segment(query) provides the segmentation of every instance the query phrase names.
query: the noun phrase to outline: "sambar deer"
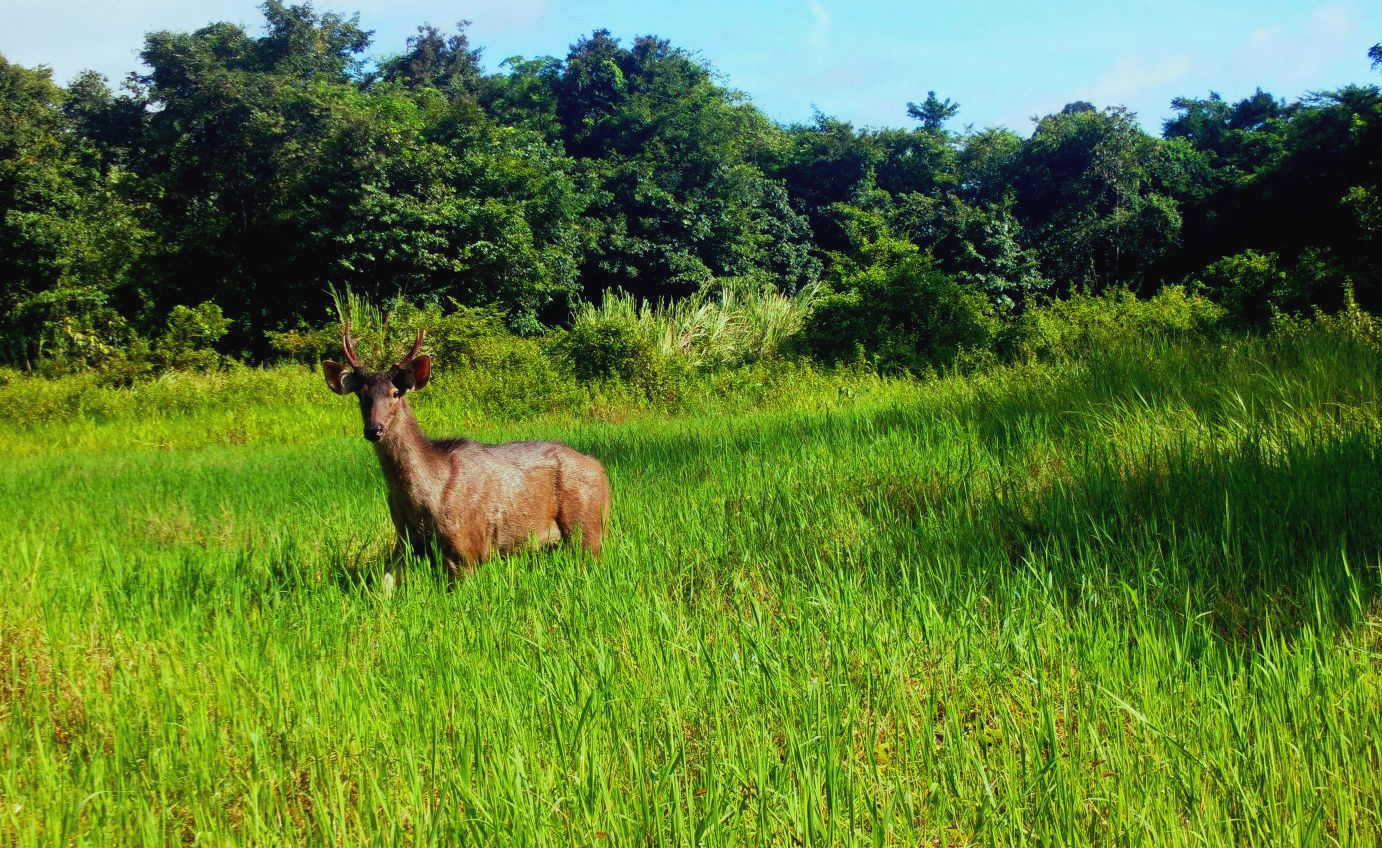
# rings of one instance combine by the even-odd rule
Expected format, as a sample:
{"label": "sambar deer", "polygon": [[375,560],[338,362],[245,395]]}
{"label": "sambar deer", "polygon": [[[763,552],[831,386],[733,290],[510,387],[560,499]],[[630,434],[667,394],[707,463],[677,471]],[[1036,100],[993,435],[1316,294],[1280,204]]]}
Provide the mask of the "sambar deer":
{"label": "sambar deer", "polygon": [[327,360],[322,365],[327,384],[335,394],[357,394],[364,425],[363,436],[373,444],[387,483],[389,509],[396,532],[395,559],[408,550],[425,558],[435,547],[452,579],[493,556],[531,545],[542,547],[577,537],[593,554],[599,554],[611,500],[606,471],[599,461],[556,441],[531,441],[485,444],[466,439],[431,440],[422,433],[405,395],[425,387],[431,376],[431,358],[420,353],[425,333],[419,329],[411,351],[388,370],[367,371],[356,351],[347,321],[341,336],[346,365]]}

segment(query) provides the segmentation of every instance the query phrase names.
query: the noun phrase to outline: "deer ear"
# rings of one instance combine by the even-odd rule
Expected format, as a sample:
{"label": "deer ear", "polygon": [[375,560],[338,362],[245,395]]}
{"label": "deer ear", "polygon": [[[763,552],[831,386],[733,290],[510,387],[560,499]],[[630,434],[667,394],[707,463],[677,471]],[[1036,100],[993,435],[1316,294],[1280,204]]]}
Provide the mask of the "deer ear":
{"label": "deer ear", "polygon": [[328,360],[321,362],[327,385],[333,392],[343,395],[348,394],[353,391],[353,382],[346,366],[333,361]]}
{"label": "deer ear", "polygon": [[412,375],[414,384],[412,388],[416,389],[420,389],[424,388],[430,379],[431,361],[430,356],[424,355],[420,355],[410,363],[408,369]]}

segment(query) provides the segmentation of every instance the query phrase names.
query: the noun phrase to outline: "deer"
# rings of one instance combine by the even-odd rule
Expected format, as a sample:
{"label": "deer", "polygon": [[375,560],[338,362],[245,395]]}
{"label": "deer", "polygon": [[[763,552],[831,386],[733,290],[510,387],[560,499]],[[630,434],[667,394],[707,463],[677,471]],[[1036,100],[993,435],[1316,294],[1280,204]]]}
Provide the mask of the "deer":
{"label": "deer", "polygon": [[387,502],[395,531],[394,562],[400,562],[408,551],[423,560],[436,550],[452,582],[494,556],[578,540],[593,555],[599,555],[610,510],[610,486],[604,466],[596,459],[557,441],[516,441],[492,445],[463,438],[433,440],[423,434],[406,396],[427,386],[432,372],[431,358],[421,353],[425,331],[418,329],[411,351],[386,370],[368,371],[358,354],[348,321],[344,321],[341,345],[347,364],[326,360],[321,363],[327,386],[338,395],[356,394],[363,422],[363,437],[373,445],[387,485]]}

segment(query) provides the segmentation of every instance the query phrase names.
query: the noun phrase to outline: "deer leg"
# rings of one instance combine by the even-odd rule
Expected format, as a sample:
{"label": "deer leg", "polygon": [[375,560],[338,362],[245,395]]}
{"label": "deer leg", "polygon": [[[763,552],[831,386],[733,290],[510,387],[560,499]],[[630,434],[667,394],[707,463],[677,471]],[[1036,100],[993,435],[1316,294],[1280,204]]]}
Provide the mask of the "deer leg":
{"label": "deer leg", "polygon": [[443,563],[447,573],[449,582],[453,585],[461,578],[473,573],[476,567],[485,557],[483,539],[477,538],[477,534],[472,533],[469,538],[463,535],[460,539],[453,537],[445,542],[441,551]]}
{"label": "deer leg", "polygon": [[458,559],[449,556],[444,558],[444,565],[447,575],[449,583],[454,584],[461,578],[470,574],[473,570],[473,565],[469,565]]}
{"label": "deer leg", "polygon": [[602,536],[603,528],[600,522],[587,522],[581,529],[582,531],[581,536],[584,547],[593,555],[598,556],[600,553],[602,545]]}
{"label": "deer leg", "polygon": [[395,531],[395,539],[390,559],[389,570],[386,575],[392,574],[396,577],[400,577],[409,552],[415,548],[411,541],[402,506],[395,498],[391,492],[388,497],[388,504],[391,518]]}
{"label": "deer leg", "polygon": [[475,558],[467,556],[462,552],[450,551],[443,556],[443,562],[449,583],[453,588],[459,580],[470,575],[474,572],[477,562]]}
{"label": "deer leg", "polygon": [[586,462],[577,465],[568,476],[570,484],[558,491],[555,516],[564,541],[572,542],[577,533],[583,547],[592,555],[599,556],[602,546],[604,525],[609,509],[609,487],[601,466],[587,457],[582,457]]}
{"label": "deer leg", "polygon": [[405,551],[402,539],[396,538],[385,570],[380,579],[388,591],[393,589],[402,573],[402,565],[405,559]]}
{"label": "deer leg", "polygon": [[562,541],[566,543],[574,543],[578,535],[581,546],[594,555],[599,555],[602,545],[603,525],[599,512],[583,506],[579,514],[574,519],[562,514],[558,518]]}

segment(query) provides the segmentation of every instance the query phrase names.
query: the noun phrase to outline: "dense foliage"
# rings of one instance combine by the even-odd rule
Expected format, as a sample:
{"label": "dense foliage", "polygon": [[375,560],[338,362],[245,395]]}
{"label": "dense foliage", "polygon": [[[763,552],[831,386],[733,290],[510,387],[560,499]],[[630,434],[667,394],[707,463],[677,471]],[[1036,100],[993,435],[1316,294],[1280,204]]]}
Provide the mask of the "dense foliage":
{"label": "dense foliage", "polygon": [[688,52],[652,35],[624,44],[603,29],[577,40],[565,57],[511,58],[487,73],[462,21],[454,34],[423,25],[398,55],[374,64],[364,58],[372,40],[357,19],[267,0],[261,32],[219,22],[189,33],[150,32],[141,55],[145,68],[116,92],[94,72],[60,87],[47,69],[0,65],[0,360],[49,375],[97,368],[121,380],[156,369],[273,358],[273,338],[325,324],[328,289],[349,289],[373,300],[489,309],[521,337],[567,323],[580,304],[619,289],[640,303],[671,303],[720,291],[728,279],[751,279],[789,296],[826,285],[815,327],[887,313],[882,325],[805,345],[827,360],[853,359],[856,348],[880,364],[916,371],[989,343],[1036,301],[1125,287],[1145,297],[1175,284],[1206,291],[1240,326],[1262,329],[1276,316],[1339,309],[1349,289],[1364,310],[1382,307],[1375,269],[1382,257],[1382,99],[1376,85],[1354,85],[1288,102],[1261,91],[1235,104],[1218,96],[1177,98],[1159,139],[1144,131],[1129,111],[1077,102],[1038,120],[1027,138],[1004,128],[951,130],[959,105],[934,93],[904,107],[913,129],[862,129],[825,114],[801,125],[777,126]]}

